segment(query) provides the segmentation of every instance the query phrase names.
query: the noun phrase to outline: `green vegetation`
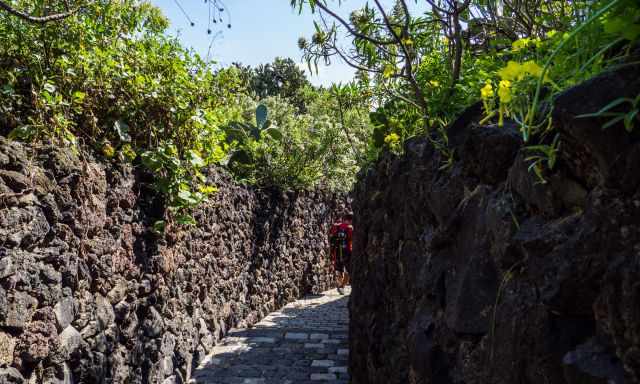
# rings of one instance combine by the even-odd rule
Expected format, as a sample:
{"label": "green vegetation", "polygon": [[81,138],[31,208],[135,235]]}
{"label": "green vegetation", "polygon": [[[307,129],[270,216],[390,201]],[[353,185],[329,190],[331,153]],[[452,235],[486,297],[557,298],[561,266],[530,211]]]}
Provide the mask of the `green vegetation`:
{"label": "green vegetation", "polygon": [[[399,0],[387,10],[376,0],[342,19],[336,11],[338,0],[291,0],[292,6],[321,13],[314,36],[297,42],[311,71],[320,63],[340,59],[358,70],[355,81],[325,89],[312,86],[293,60],[281,58],[253,69],[239,64],[216,70],[165,33],[168,23],[158,9],[142,1],[64,1],[20,0],[11,2],[0,1],[0,133],[16,139],[33,142],[49,141],[68,145],[71,151],[86,145],[111,162],[130,162],[156,174],[155,188],[166,197],[168,220],[186,224],[194,222],[189,212],[216,189],[208,184],[203,170],[212,164],[228,168],[238,180],[263,186],[350,190],[358,170],[375,160],[382,151],[402,152],[404,140],[425,133],[444,154],[443,170],[454,164],[455,154],[448,148],[445,128],[463,109],[480,100],[484,107],[484,123],[502,125],[509,119],[517,124],[530,147],[532,168],[542,179],[542,167],[553,167],[561,145],[552,129],[548,102],[564,89],[612,67],[628,64],[640,38],[640,5],[635,0],[570,1],[540,0],[421,0],[422,11],[411,13],[406,0]],[[623,99],[593,114],[612,117],[609,126],[622,122],[628,131],[638,123],[638,100]],[[339,36],[346,32],[350,45],[343,49]],[[629,106],[630,111],[618,112],[621,106]]]}
{"label": "green vegetation", "polygon": [[[375,143],[403,141],[413,136],[427,134],[446,155],[445,169],[452,163],[454,155],[447,150],[445,128],[464,108],[481,99],[485,110],[484,124],[495,123],[502,126],[507,118],[519,124],[524,140],[549,143],[555,148],[537,146],[530,149],[543,155],[553,153],[559,142],[546,138],[552,125],[549,108],[542,108],[562,90],[612,67],[627,64],[640,36],[640,3],[632,0],[571,1],[539,0],[516,1],[508,0],[429,0],[414,2],[423,5],[423,11],[411,13],[407,0],[399,0],[388,10],[378,0],[351,13],[348,18],[340,17],[338,1],[309,0],[292,0],[291,4],[301,10],[307,8],[322,15],[312,38],[300,38],[299,45],[311,70],[321,61],[342,60],[365,75],[371,92],[376,97],[378,108],[372,115],[372,121],[376,126]],[[352,44],[345,48],[338,38],[346,33]],[[632,111],[621,119],[638,119]],[[632,100],[624,100],[627,104],[635,105]],[[541,160],[533,168],[538,171]],[[555,161],[544,161],[552,166]]]}
{"label": "green vegetation", "polygon": [[[349,135],[365,141],[369,127],[366,100],[346,100],[338,107],[329,90],[314,89],[292,60],[282,60],[254,69],[237,66],[216,70],[164,33],[168,24],[158,9],[145,2],[127,0],[120,2],[102,1],[78,4],[78,10],[59,20],[35,24],[9,13],[0,12],[0,132],[12,138],[34,142],[45,140],[66,145],[73,151],[82,145],[94,148],[96,153],[111,161],[132,163],[148,169],[156,175],[155,188],[164,195],[169,210],[167,219],[181,223],[194,222],[189,212],[216,189],[208,184],[202,170],[213,164],[228,166],[239,179],[265,186],[276,185],[287,188],[307,188],[321,186],[348,191],[353,181],[360,152],[366,145],[351,146],[344,136]],[[265,129],[264,122],[254,118],[259,102],[268,108],[271,127],[263,135],[256,135],[255,128]],[[14,9],[42,10],[43,1],[26,0],[17,2]],[[352,133],[331,117],[339,108]]]}
{"label": "green vegetation", "polygon": [[[640,122],[640,94],[633,99],[629,98],[618,98],[602,108],[597,112],[578,116],[579,118],[598,117],[610,117],[610,120],[602,126],[604,130],[622,121],[625,129],[630,133],[634,130],[636,122]],[[617,112],[613,110],[616,108],[624,105],[628,106],[628,111],[624,112]]]}

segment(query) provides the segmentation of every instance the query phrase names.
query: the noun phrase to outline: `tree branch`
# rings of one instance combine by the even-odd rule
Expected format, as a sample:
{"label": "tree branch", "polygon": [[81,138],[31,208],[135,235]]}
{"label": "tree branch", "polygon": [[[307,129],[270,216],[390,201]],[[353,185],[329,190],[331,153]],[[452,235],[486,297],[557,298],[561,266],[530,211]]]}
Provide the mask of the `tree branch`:
{"label": "tree branch", "polygon": [[405,14],[405,21],[403,29],[403,34],[408,37],[410,25],[409,10],[405,0],[400,0],[400,3],[402,7]]}
{"label": "tree branch", "polygon": [[[414,77],[411,54],[403,41],[402,36],[397,35],[386,13],[379,0],[374,0],[385,22],[390,33],[394,38],[404,53],[405,59],[405,69],[406,73],[404,77],[408,80],[413,89],[416,99],[422,110],[425,119],[428,111],[428,107],[426,99],[422,90]],[[408,13],[405,17],[409,17]]]}
{"label": "tree branch", "polygon": [[338,48],[334,46],[333,48],[336,54],[349,66],[355,69],[373,73],[382,73],[381,71],[370,68],[354,63],[346,57],[346,55],[341,52]]}
{"label": "tree branch", "polygon": [[461,33],[462,33],[462,27],[460,23],[460,14],[465,11],[470,4],[470,0],[466,0],[460,7],[454,6],[452,17],[454,28],[454,58],[452,76],[452,80],[450,90],[450,96],[453,94],[455,85],[459,79],[461,70],[462,62],[461,62],[463,51],[463,45]]}
{"label": "tree branch", "polygon": [[80,7],[70,10],[67,2],[65,2],[67,11],[62,13],[54,14],[43,16],[33,16],[25,12],[16,9],[4,1],[0,1],[0,9],[4,9],[6,11],[10,14],[22,19],[31,23],[42,24],[63,19],[71,16],[78,12],[81,8]]}
{"label": "tree branch", "polygon": [[421,110],[423,109],[423,107],[419,105],[414,101],[404,96],[398,92],[390,88],[389,88],[384,82],[380,84],[383,86],[385,92],[394,97],[396,97],[417,108]]}
{"label": "tree branch", "polygon": [[370,42],[374,44],[383,45],[389,45],[394,43],[393,41],[389,41],[381,40],[376,39],[363,34],[356,31],[348,22],[332,11],[320,1],[319,1],[314,4],[322,10],[330,15],[335,19],[339,21],[347,30],[351,34],[356,37]]}

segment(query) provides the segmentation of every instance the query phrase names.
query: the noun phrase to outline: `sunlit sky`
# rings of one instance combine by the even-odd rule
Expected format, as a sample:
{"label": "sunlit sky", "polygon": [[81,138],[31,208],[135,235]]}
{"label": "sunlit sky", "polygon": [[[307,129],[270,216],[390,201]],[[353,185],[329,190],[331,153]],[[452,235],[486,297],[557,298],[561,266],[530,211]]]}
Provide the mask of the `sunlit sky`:
{"label": "sunlit sky", "polygon": [[[150,0],[161,9],[171,22],[170,34],[178,36],[184,45],[192,48],[204,58],[208,57],[224,67],[235,62],[253,66],[273,61],[274,57],[290,57],[306,69],[306,65],[301,59],[301,53],[297,46],[298,37],[304,36],[309,38],[314,32],[313,20],[316,16],[306,9],[302,14],[290,7],[290,0],[225,0],[229,16],[223,13],[224,25],[211,24],[213,34],[207,35],[209,14],[208,7],[204,0]],[[310,76],[310,81],[317,85],[329,85],[334,82],[348,82],[353,76],[354,71],[347,65],[339,61],[334,61],[329,67],[319,66],[319,73]],[[365,0],[344,1],[340,11],[341,15],[348,15],[350,11],[365,4]],[[231,29],[226,28],[227,21],[232,24]],[[179,9],[178,2],[189,18]],[[189,19],[196,25],[191,27]],[[393,1],[388,0],[383,2],[389,4]]]}

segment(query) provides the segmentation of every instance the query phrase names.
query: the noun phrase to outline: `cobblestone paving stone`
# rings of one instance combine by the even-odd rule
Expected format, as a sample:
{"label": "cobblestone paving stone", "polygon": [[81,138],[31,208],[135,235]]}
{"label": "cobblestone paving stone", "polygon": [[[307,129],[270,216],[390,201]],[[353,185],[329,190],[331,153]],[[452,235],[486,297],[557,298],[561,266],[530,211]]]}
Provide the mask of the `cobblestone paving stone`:
{"label": "cobblestone paving stone", "polygon": [[350,381],[347,367],[348,355],[348,311],[347,307],[349,288],[345,295],[341,295],[335,290],[326,291],[321,295],[310,296],[289,304],[280,310],[270,314],[252,328],[233,330],[219,343],[196,370],[190,384],[297,384],[320,383],[346,384]]}

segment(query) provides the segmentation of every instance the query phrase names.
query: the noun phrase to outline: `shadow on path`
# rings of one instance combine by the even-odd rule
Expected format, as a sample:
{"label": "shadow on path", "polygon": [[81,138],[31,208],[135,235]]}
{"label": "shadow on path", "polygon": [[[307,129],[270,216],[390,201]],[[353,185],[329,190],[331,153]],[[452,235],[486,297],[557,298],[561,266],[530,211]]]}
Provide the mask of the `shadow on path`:
{"label": "shadow on path", "polygon": [[280,310],[270,314],[251,329],[232,330],[210,353],[194,373],[190,383],[199,384],[287,384],[310,383],[348,383],[349,377],[347,370],[348,350],[348,298],[332,290],[319,295],[313,295],[289,304]]}

